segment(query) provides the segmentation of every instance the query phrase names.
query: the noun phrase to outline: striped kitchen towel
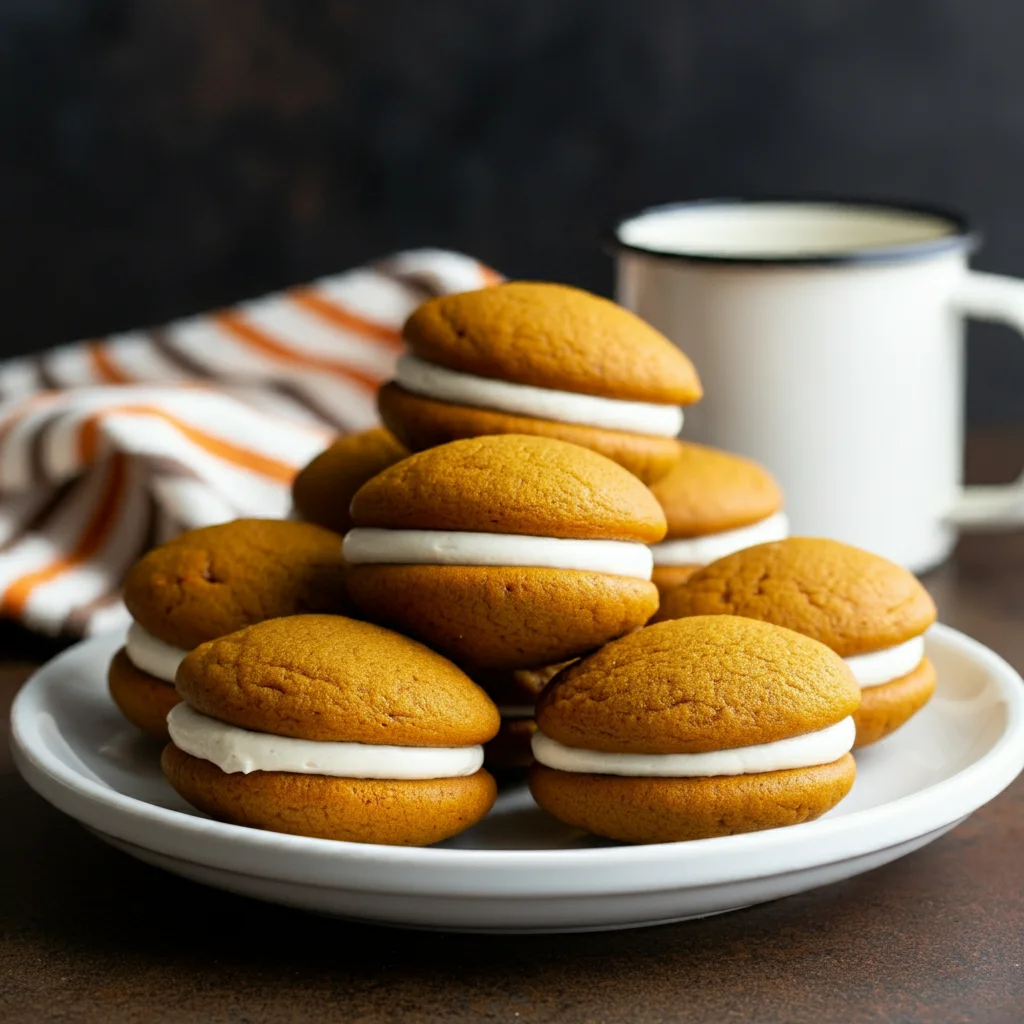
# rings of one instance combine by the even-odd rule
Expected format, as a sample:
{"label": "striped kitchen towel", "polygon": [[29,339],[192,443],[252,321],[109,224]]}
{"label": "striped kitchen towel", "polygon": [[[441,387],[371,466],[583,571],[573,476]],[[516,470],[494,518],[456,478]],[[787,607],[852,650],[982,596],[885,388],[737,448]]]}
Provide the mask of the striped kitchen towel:
{"label": "striped kitchen towel", "polygon": [[429,296],[472,289],[501,280],[493,271],[469,257],[439,250],[415,250],[298,288],[164,326],[82,342],[0,364],[0,614],[46,633],[89,634],[124,625],[128,619],[118,592],[126,569],[149,547],[190,528],[244,516],[283,517],[290,513],[290,480],[334,435],[374,425],[376,387],[391,375],[400,347],[400,327],[409,313]]}

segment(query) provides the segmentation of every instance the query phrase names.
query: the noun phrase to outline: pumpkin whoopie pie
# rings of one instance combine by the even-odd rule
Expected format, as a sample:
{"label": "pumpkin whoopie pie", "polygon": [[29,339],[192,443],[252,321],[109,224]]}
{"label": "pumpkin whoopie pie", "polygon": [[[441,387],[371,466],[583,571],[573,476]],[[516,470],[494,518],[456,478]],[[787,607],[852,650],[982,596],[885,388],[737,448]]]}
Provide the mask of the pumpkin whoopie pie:
{"label": "pumpkin whoopie pie", "polygon": [[544,435],[588,447],[620,463],[645,481],[655,480],[669,469],[677,454],[674,440],[682,425],[681,408],[702,398],[701,384],[691,362],[668,339],[624,308],[579,289],[551,283],[515,282],[429,300],[412,314],[402,332],[410,351],[399,360],[395,380],[380,390],[379,407],[383,421],[409,449],[419,450],[460,438],[509,433]]}
{"label": "pumpkin whoopie pie", "polygon": [[124,589],[124,601],[133,619],[125,645],[116,653],[107,675],[111,696],[127,719],[144,732],[158,739],[167,740],[166,716],[179,699],[174,687],[175,672],[187,652],[201,644],[267,618],[312,611],[343,611],[350,607],[345,588],[345,572],[340,535],[309,523],[276,520],[244,519],[193,530],[148,552],[129,570]]}
{"label": "pumpkin whoopie pie", "polygon": [[665,517],[650,491],[633,474],[593,451],[551,438],[510,434],[461,440],[420,452],[380,473],[357,492],[350,507],[354,526],[344,540],[350,596],[366,617],[415,636],[470,670],[540,668],[576,657],[640,626],[657,609],[657,588],[649,581],[652,563],[648,545],[664,536]]}
{"label": "pumpkin whoopie pie", "polygon": [[409,452],[385,428],[376,428],[339,438],[298,473],[292,485],[293,506],[299,518],[341,533],[346,532],[351,526],[349,507],[352,497],[362,484],[389,466],[408,456]]}
{"label": "pumpkin whoopie pie", "polygon": [[822,644],[785,628],[732,616],[701,616],[653,625],[611,643],[561,672],[542,693],[537,706],[530,788],[537,803],[563,822],[605,837],[632,843],[656,843],[730,835],[810,821],[832,808],[850,791],[856,766],[849,752],[854,740],[853,714],[859,703],[859,688],[842,660]]}
{"label": "pumpkin whoopie pie", "polygon": [[784,538],[788,533],[788,519],[782,510],[782,494],[772,476],[756,462],[722,450],[688,442],[679,442],[678,458],[670,471],[650,487],[666,514],[668,529],[665,540],[653,546],[654,566],[652,578],[662,594],[683,582],[700,567],[733,552],[755,544]]}
{"label": "pumpkin whoopie pie", "polygon": [[909,571],[872,553],[829,539],[794,537],[751,547],[710,564],[664,597],[657,619],[671,619],[689,615],[730,614],[779,624],[816,639],[845,659],[862,690],[862,703],[854,717],[857,727],[856,747],[872,744],[900,727],[929,701],[936,686],[935,668],[925,654],[924,633],[936,618],[935,605],[926,590]]}
{"label": "pumpkin whoopie pie", "polygon": [[264,621],[198,647],[185,658],[178,671],[177,688],[183,700],[169,715],[170,740],[161,762],[167,779],[184,799],[214,818],[240,825],[312,837],[391,845],[427,845],[457,834],[481,819],[494,804],[496,782],[483,768],[483,744],[497,734],[499,713],[485,693],[451,662],[410,639],[380,627],[340,616],[302,615]]}

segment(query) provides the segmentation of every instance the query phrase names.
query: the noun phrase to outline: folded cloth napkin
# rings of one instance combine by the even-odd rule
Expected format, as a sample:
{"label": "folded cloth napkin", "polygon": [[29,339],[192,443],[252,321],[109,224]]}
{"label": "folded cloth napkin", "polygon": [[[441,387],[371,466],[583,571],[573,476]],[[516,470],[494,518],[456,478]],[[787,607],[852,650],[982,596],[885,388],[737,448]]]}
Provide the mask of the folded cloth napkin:
{"label": "folded cloth napkin", "polygon": [[400,347],[400,326],[411,311],[429,296],[472,289],[500,280],[493,271],[467,256],[439,250],[415,250],[298,288],[161,327],[82,342],[0,364],[0,615],[47,633],[89,634],[123,626],[128,619],[118,591],[126,570],[149,547],[190,528],[245,516],[282,517],[290,513],[290,483],[296,472],[335,435],[374,425],[376,387],[391,375]]}

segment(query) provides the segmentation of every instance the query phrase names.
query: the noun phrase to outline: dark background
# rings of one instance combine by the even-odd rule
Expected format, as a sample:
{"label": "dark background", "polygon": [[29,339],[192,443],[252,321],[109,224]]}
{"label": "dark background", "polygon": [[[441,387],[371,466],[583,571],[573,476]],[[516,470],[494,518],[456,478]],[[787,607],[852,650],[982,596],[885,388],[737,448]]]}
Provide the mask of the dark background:
{"label": "dark background", "polygon": [[[609,292],[612,263],[597,247],[599,228],[615,216],[657,201],[713,194],[812,191],[928,200],[970,211],[988,240],[976,266],[1024,275],[1024,3],[996,0],[398,0],[0,0],[0,251],[5,354],[154,322],[327,273],[402,247],[437,244],[473,253],[511,276],[550,277]],[[973,331],[968,408],[973,422],[1024,421],[1024,345],[1008,331],[989,327]]]}

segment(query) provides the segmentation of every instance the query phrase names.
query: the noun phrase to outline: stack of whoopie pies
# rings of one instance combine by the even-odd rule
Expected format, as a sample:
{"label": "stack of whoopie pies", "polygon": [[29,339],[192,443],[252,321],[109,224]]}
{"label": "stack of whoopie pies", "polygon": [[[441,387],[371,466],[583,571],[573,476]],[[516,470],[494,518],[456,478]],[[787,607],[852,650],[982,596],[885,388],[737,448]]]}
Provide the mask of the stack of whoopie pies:
{"label": "stack of whoopie pies", "polygon": [[782,494],[767,470],[739,456],[678,440],[684,407],[702,397],[698,375],[685,355],[658,332],[614,303],[563,285],[520,282],[429,300],[405,324],[408,351],[378,398],[384,428],[340,439],[297,475],[294,520],[268,527],[248,521],[197,531],[150,553],[132,570],[125,596],[137,624],[110,669],[111,693],[128,718],[151,735],[171,738],[163,753],[164,775],[184,798],[208,815],[236,824],[323,838],[386,844],[428,844],[453,836],[487,815],[497,792],[492,774],[528,770],[536,803],[571,826],[623,842],[646,843],[697,839],[797,824],[831,810],[852,787],[856,769],[850,750],[887,736],[925,704],[936,682],[922,639],[935,611],[920,583],[902,569],[844,545],[787,536]]}
{"label": "stack of whoopie pies", "polygon": [[313,524],[289,521],[245,519],[189,531],[149,552],[130,569],[124,588],[124,600],[133,620],[124,645],[113,658],[108,675],[109,690],[116,705],[130,722],[151,737],[167,740],[167,712],[181,699],[174,686],[178,667],[192,648],[265,619],[310,612],[345,610],[348,602],[339,535]]}

